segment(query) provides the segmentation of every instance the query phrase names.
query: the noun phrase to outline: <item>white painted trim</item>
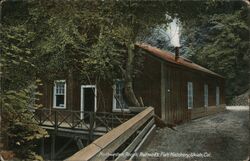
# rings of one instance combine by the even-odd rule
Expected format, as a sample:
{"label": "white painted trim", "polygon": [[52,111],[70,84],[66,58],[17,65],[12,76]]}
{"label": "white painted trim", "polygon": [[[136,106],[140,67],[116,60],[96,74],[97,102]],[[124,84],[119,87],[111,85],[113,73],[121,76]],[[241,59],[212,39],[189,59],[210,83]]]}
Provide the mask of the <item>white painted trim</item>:
{"label": "white painted trim", "polygon": [[[193,86],[193,82],[189,81],[187,83],[187,97],[188,101],[187,99],[188,107],[188,109],[192,109],[194,105],[194,97],[193,93],[194,91]],[[192,102],[192,106],[189,106],[189,88],[191,88],[190,91],[191,89]]]}
{"label": "white painted trim", "polygon": [[128,109],[123,109],[123,110],[119,108],[116,108],[116,106],[117,100],[115,99],[116,89],[116,85],[115,84],[112,86],[113,90],[113,99],[112,112],[123,112],[121,111],[126,112],[130,112],[130,110]]}
{"label": "white painted trim", "polygon": [[220,104],[220,87],[218,86],[216,86],[216,106],[219,106]]}
{"label": "white painted trim", "polygon": [[95,98],[95,102],[94,100],[95,105],[94,106],[94,112],[98,111],[97,110],[97,90],[96,85],[81,85],[81,92],[80,96],[81,94],[80,102],[81,100],[80,112],[81,110],[80,117],[82,120],[84,117],[83,112],[82,114],[82,110],[84,113],[84,96],[83,98],[84,95],[84,91],[83,93],[85,87],[86,88],[94,88],[95,92],[94,91]]}
{"label": "white painted trim", "polygon": [[[209,85],[205,83],[204,86],[204,107],[206,107],[207,108],[209,104],[209,93],[208,88],[209,90],[208,86]],[[206,92],[207,92],[207,93],[206,94]]]}
{"label": "white painted trim", "polygon": [[[67,96],[66,98],[67,92],[66,94],[67,89],[66,80],[56,80],[54,81],[53,94],[53,108],[56,109],[66,109],[66,100]],[[56,83],[58,82],[64,82],[65,83],[64,86],[64,107],[56,106],[56,94],[55,96],[56,90]]]}

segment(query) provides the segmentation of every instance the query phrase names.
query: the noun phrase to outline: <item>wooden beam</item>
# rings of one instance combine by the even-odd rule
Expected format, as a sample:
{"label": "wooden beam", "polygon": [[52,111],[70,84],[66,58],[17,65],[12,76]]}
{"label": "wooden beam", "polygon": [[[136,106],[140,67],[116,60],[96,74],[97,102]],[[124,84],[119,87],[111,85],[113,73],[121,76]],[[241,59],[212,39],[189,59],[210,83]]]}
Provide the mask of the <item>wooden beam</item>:
{"label": "wooden beam", "polygon": [[132,118],[121,125],[115,128],[106,134],[99,138],[91,144],[89,145],[85,148],[76,153],[72,156],[67,159],[66,160],[66,161],[85,160],[104,160],[108,158],[110,156],[106,155],[100,155],[101,151],[104,154],[111,154],[121,145],[136,131],[148,120],[153,117],[154,113],[154,109],[151,107],[149,107],[143,111]]}
{"label": "wooden beam", "polygon": [[65,150],[68,146],[73,140],[73,138],[70,138],[59,150],[55,153],[55,157],[56,157]]}
{"label": "wooden beam", "polygon": [[127,148],[114,160],[117,161],[122,161],[126,160],[127,155],[126,157],[126,155],[122,155],[126,153],[131,153],[135,148],[141,141],[146,134],[154,124],[154,118],[151,119],[151,120],[137,136]]}
{"label": "wooden beam", "polygon": [[44,138],[42,138],[41,141],[40,154],[40,155],[44,157]]}
{"label": "wooden beam", "polygon": [[148,138],[150,138],[155,130],[156,129],[156,125],[152,125],[154,126],[152,127],[151,128],[140,143],[136,148],[134,151],[134,154],[128,159],[130,160],[134,160],[135,154],[139,152],[140,148],[148,141]]}
{"label": "wooden beam", "polygon": [[55,158],[55,146],[56,138],[55,134],[52,134],[51,137],[51,160],[54,160]]}
{"label": "wooden beam", "polygon": [[81,139],[77,137],[75,140],[78,148],[80,151],[84,146]]}
{"label": "wooden beam", "polygon": [[165,122],[166,118],[166,99],[165,101],[166,97],[166,72],[165,65],[162,61],[161,63],[161,116],[162,120],[164,120]]}

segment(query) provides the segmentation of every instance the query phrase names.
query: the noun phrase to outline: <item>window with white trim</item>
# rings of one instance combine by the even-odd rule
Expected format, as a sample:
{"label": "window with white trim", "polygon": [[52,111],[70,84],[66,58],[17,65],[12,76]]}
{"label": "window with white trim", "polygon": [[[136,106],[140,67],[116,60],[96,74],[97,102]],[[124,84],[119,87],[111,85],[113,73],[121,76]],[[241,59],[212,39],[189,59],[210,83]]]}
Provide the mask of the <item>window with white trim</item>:
{"label": "window with white trim", "polygon": [[218,85],[216,88],[216,105],[217,107],[220,103],[220,89]]}
{"label": "window with white trim", "polygon": [[204,86],[204,106],[207,107],[208,107],[208,86],[206,83]]}
{"label": "window with white trim", "polygon": [[123,94],[124,88],[124,81],[122,80],[115,80],[115,83],[113,87],[113,111],[120,111],[125,110],[123,111],[128,111],[128,106],[125,101],[124,98]]}
{"label": "window with white trim", "polygon": [[65,109],[66,107],[66,81],[64,80],[56,80],[54,83],[53,99],[53,107],[56,108]]}
{"label": "window with white trim", "polygon": [[192,109],[193,107],[193,83],[192,82],[188,82],[187,84],[188,98],[187,102],[188,100],[188,109]]}

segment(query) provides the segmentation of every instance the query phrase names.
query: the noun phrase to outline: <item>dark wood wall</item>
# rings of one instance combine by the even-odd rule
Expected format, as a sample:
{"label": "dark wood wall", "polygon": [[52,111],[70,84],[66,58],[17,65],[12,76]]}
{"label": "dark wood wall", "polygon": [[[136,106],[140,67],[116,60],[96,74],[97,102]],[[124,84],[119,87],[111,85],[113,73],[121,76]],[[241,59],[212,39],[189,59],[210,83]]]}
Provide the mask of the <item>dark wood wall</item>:
{"label": "dark wood wall", "polygon": [[142,97],[143,101],[145,106],[150,106],[154,107],[155,111],[155,112],[159,117],[161,114],[161,62],[156,59],[154,59],[151,57],[147,55],[145,55],[144,60],[144,66],[140,74],[137,75],[134,82],[134,90],[137,97]]}
{"label": "dark wood wall", "polygon": [[[97,111],[110,112],[112,111],[113,91],[111,82],[104,82],[100,81],[98,85],[87,82],[82,82],[77,79],[70,80],[67,78],[61,78],[61,80],[66,80],[66,109],[59,109],[62,110],[73,110],[78,111],[80,110],[81,102],[81,85],[96,85],[97,90]],[[43,85],[38,88],[39,92],[43,94],[40,96],[38,101],[37,102],[38,104],[42,104],[44,108],[53,108],[53,89],[54,83],[53,81],[49,81],[43,80]]]}
{"label": "dark wood wall", "polygon": [[[134,81],[134,90],[137,97],[142,97],[144,102],[145,106],[151,106],[155,108],[155,113],[160,116],[161,114],[161,88],[160,84],[161,78],[161,63],[157,60],[147,56],[145,56],[144,59],[145,65],[141,73],[137,75]],[[67,87],[66,98],[66,110],[80,110],[81,94],[80,95],[81,89],[81,85],[89,85],[93,83],[79,81],[77,74],[73,78],[69,79],[68,77],[64,78],[59,78],[62,80],[66,80]],[[112,112],[113,100],[113,93],[112,82],[104,81],[100,81],[97,85],[97,112]],[[43,86],[38,89],[44,95],[40,97],[40,102],[44,107],[49,108],[53,108],[53,85],[54,85],[53,81],[49,82],[50,81],[43,80]],[[59,110],[64,110],[63,108]]]}
{"label": "dark wood wall", "polygon": [[207,84],[208,86],[208,100],[209,106],[216,106],[216,86],[220,86],[220,104],[225,104],[224,91],[224,79],[212,75],[197,71],[189,69],[166,62],[162,62],[162,103],[162,109],[163,113],[161,114],[162,118],[169,122],[179,123],[190,119],[190,110],[188,110],[187,95],[187,82],[193,82],[193,109],[204,107],[204,85]]}

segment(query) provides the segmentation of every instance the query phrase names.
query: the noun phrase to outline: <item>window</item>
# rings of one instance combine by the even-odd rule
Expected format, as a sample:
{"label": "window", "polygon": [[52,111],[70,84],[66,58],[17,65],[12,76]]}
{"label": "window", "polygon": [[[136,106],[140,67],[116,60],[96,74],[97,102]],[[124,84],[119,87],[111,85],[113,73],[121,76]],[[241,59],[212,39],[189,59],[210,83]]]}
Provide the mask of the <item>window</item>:
{"label": "window", "polygon": [[113,88],[114,86],[113,93],[113,111],[122,111],[120,110],[128,111],[128,107],[125,101],[123,96],[124,86],[124,81],[122,80],[116,80],[114,85]]}
{"label": "window", "polygon": [[208,107],[208,86],[206,83],[204,86],[204,106],[207,107]]}
{"label": "window", "polygon": [[54,86],[53,99],[53,106],[54,108],[58,108],[65,109],[66,107],[66,84],[65,80],[58,80],[54,82]]}
{"label": "window", "polygon": [[217,107],[220,103],[220,89],[217,85],[216,90],[216,105]]}
{"label": "window", "polygon": [[188,86],[188,109],[192,109],[193,107],[193,83],[192,82],[188,82],[187,86],[188,84],[187,88]]}

